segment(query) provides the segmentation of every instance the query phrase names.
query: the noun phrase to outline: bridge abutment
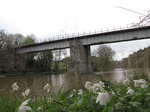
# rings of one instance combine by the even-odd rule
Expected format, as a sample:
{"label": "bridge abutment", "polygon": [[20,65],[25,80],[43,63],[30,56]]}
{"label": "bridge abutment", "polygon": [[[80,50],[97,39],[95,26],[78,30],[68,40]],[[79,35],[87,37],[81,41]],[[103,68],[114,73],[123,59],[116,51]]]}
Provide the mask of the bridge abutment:
{"label": "bridge abutment", "polygon": [[91,62],[90,57],[91,57],[90,52],[90,46],[83,46],[81,42],[77,40],[73,40],[75,41],[70,42],[70,57],[71,59],[69,63],[68,61],[67,69],[68,73],[81,74],[88,74],[92,72]]}

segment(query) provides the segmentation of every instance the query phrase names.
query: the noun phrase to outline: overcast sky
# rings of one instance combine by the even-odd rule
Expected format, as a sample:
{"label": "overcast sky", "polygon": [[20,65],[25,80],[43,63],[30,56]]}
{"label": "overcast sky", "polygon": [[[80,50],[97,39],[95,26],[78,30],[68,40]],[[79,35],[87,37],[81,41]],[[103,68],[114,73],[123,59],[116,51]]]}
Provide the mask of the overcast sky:
{"label": "overcast sky", "polygon": [[[86,31],[91,31],[105,29],[110,29],[116,27],[131,25],[133,23],[138,22],[139,18],[141,15],[137,13],[123,9],[117,7],[121,7],[126,8],[143,14],[147,14],[150,9],[150,0],[0,0],[0,29],[4,29],[9,33],[20,33],[25,36],[29,34],[34,34],[37,38],[39,40],[47,38],[51,38],[56,37],[60,35],[66,34],[75,33]],[[150,40],[144,40],[136,42],[126,42],[115,44],[109,44],[109,46],[116,51],[116,59],[119,60],[124,57],[128,56],[129,54],[134,52],[145,47],[149,46]]]}

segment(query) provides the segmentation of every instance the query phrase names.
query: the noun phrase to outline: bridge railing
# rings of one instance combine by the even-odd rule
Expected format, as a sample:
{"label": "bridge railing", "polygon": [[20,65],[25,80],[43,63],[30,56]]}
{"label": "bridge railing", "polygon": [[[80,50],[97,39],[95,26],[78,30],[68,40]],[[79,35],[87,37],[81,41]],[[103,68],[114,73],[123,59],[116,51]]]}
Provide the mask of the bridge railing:
{"label": "bridge railing", "polygon": [[[118,27],[108,28],[97,30],[92,30],[94,31],[90,30],[92,31],[86,31],[82,33],[78,33],[71,36],[71,34],[69,38],[81,36],[83,36],[95,34],[104,33],[116,31],[130,29],[137,28],[144,27],[144,26],[138,26],[128,25],[126,26],[122,26]],[[146,28],[146,26],[150,26],[149,25],[145,25]]]}
{"label": "bridge railing", "polygon": [[88,31],[80,32],[69,34],[59,35],[59,36],[47,39],[46,39],[43,41],[37,42],[39,43],[49,41],[53,41],[63,39],[73,38],[83,36],[96,34],[110,32],[122,30],[130,29],[144,27],[148,26],[150,25],[139,26],[131,24],[129,25],[117,27],[107,28],[98,30],[94,30]]}

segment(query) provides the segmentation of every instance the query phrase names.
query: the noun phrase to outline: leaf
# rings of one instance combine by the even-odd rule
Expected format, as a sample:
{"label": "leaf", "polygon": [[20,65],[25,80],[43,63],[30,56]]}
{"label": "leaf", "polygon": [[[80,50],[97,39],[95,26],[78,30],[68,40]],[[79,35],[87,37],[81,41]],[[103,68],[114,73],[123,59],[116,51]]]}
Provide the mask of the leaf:
{"label": "leaf", "polygon": [[112,107],[106,107],[100,112],[114,112],[114,108]]}
{"label": "leaf", "polygon": [[121,102],[117,102],[115,105],[116,109],[122,108],[120,107],[123,106],[123,103]]}
{"label": "leaf", "polygon": [[69,99],[73,97],[75,95],[73,93],[69,95],[67,99]]}
{"label": "leaf", "polygon": [[130,103],[133,107],[137,107],[142,104],[138,102],[129,102],[129,105]]}
{"label": "leaf", "polygon": [[100,112],[109,112],[107,111],[111,108],[110,107],[106,107]]}
{"label": "leaf", "polygon": [[68,109],[69,110],[76,106],[76,103],[73,103],[73,105],[72,103]]}
{"label": "leaf", "polygon": [[146,93],[146,95],[150,96],[150,93]]}
{"label": "leaf", "polygon": [[83,98],[79,99],[79,101],[77,103],[78,107],[79,105],[80,107],[83,102]]}

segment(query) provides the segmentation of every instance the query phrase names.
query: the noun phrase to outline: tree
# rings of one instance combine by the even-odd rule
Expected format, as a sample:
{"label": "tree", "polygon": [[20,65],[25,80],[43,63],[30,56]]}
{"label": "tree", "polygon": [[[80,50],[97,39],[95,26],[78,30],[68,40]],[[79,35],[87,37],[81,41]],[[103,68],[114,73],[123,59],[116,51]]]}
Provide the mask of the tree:
{"label": "tree", "polygon": [[127,68],[150,68],[150,46],[146,48],[145,47],[142,51],[141,49],[136,52],[134,52],[134,53],[129,55],[129,57],[125,58],[124,57],[121,61],[122,63],[122,67]]}
{"label": "tree", "polygon": [[[3,58],[4,52],[4,47],[6,35],[4,31],[5,30],[0,30],[0,69],[4,68],[3,67],[4,62]],[[0,71],[0,73],[1,73],[1,72]]]}
{"label": "tree", "polygon": [[7,34],[6,34],[4,30],[1,30],[0,33],[0,64],[1,68],[7,68],[8,69],[9,68],[10,69],[14,67],[14,51],[13,46],[14,48],[13,44],[14,38],[11,36]]}
{"label": "tree", "polygon": [[65,49],[61,49],[63,50],[54,50],[53,53],[54,66],[53,70],[54,68],[54,71],[58,71],[61,59],[63,58],[61,57],[66,57],[67,53],[67,50]]}
{"label": "tree", "polygon": [[150,25],[150,10],[148,10],[148,14],[144,15],[146,14],[140,14],[143,15],[139,17],[139,21],[137,23],[133,23],[134,28],[135,27],[140,26],[145,26]]}
{"label": "tree", "polygon": [[[26,68],[32,69],[33,67],[34,69],[34,65],[35,61],[34,58],[36,55],[36,53],[31,53],[33,54],[25,54],[25,56],[26,66],[25,64]],[[27,35],[27,37],[23,40],[22,45],[27,45],[35,43],[35,37],[32,33],[31,35]]]}
{"label": "tree", "polygon": [[[14,68],[15,64],[15,57],[16,59],[15,54],[15,49],[13,49],[21,44],[24,37],[20,34],[8,34],[4,32],[6,31],[2,30],[0,32],[0,64],[1,68],[11,69]],[[21,63],[20,59],[18,59],[18,63],[17,63],[19,67],[20,62]]]}
{"label": "tree", "polygon": [[52,52],[50,51],[46,51],[44,52],[40,52],[36,55],[38,56],[34,56],[37,57],[35,59],[35,63],[34,67],[37,69],[44,70],[51,70],[53,55],[52,57]]}
{"label": "tree", "polygon": [[17,47],[21,45],[22,45],[23,41],[25,37],[21,34],[16,34],[14,35],[15,39],[14,46]]}
{"label": "tree", "polygon": [[94,54],[95,57],[93,57],[92,61],[93,59],[93,64],[94,68],[101,71],[108,70],[112,70],[114,68],[114,64],[113,57],[115,55],[115,51],[114,51],[109,47],[106,45],[101,45],[103,46],[99,46],[98,49],[95,50],[93,54]]}
{"label": "tree", "polygon": [[22,45],[27,45],[35,43],[36,37],[35,39],[35,35],[31,34],[32,35],[27,35],[27,37],[23,40]]}
{"label": "tree", "polygon": [[6,37],[6,35],[4,31],[5,30],[0,30],[0,50],[1,52],[4,48],[4,45],[5,41],[4,41]]}

